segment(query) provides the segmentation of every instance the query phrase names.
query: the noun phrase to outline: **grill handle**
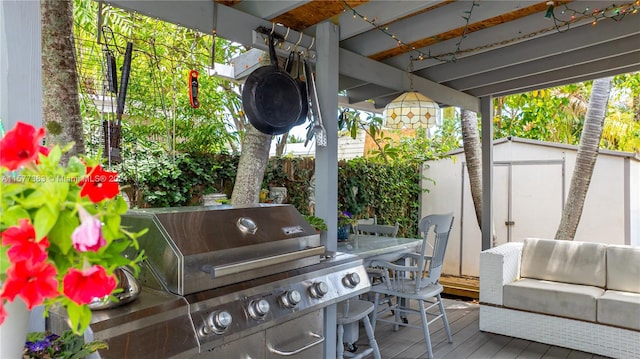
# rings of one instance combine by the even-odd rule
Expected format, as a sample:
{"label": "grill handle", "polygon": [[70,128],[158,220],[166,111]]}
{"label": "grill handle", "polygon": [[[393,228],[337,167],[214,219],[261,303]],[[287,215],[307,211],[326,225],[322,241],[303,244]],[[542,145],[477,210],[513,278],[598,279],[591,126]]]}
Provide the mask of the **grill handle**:
{"label": "grill handle", "polygon": [[324,246],[309,248],[294,252],[246,261],[216,266],[208,264],[202,266],[201,271],[209,274],[212,279],[239,273],[250,270],[262,268],[312,256],[324,254],[325,250]]}
{"label": "grill handle", "polygon": [[268,345],[268,350],[272,353],[282,356],[292,356],[300,353],[308,349],[324,342],[325,338],[321,335],[312,332],[308,332],[310,336],[316,339],[312,342],[297,349],[290,351],[283,351],[273,347],[269,342]]}

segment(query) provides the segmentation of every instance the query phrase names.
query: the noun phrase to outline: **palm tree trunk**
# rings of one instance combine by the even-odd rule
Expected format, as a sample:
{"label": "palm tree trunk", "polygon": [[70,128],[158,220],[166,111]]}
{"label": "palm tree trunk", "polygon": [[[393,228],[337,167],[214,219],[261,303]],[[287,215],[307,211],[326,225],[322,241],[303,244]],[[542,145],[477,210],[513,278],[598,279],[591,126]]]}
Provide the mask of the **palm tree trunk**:
{"label": "palm tree trunk", "polygon": [[234,187],[231,198],[231,204],[235,206],[258,204],[261,186],[269,156],[269,152],[272,136],[262,133],[249,124],[247,124],[236,176]]}
{"label": "palm tree trunk", "polygon": [[472,198],[475,210],[477,222],[480,228],[482,227],[481,221],[482,215],[482,157],[480,137],[479,135],[477,115],[475,112],[467,110],[461,110],[461,124],[465,157],[468,172]]}
{"label": "palm tree trunk", "polygon": [[67,158],[73,155],[85,153],[85,149],[78,94],[78,81],[73,36],[73,0],[41,0],[42,47],[43,95],[43,120],[47,133],[47,145],[59,144],[64,145],[70,142],[75,142],[75,146],[65,154]]}
{"label": "palm tree trunk", "polygon": [[605,78],[594,80],[591,94],[576,159],[576,163],[573,174],[565,208],[563,210],[561,221],[556,234],[556,239],[567,240],[573,240],[580,220],[583,209],[586,196],[596,162],[609,96],[611,89],[612,77]]}

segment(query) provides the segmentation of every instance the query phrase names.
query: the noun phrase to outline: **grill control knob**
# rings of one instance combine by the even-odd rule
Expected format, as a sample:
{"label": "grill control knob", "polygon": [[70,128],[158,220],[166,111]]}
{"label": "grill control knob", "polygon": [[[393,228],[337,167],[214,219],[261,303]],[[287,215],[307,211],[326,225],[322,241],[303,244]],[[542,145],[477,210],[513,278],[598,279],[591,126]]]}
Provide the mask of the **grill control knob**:
{"label": "grill control knob", "polygon": [[353,288],[357,286],[360,282],[360,278],[358,274],[358,273],[353,272],[355,273],[349,273],[344,276],[342,280],[343,285],[348,288]]}
{"label": "grill control knob", "polygon": [[327,284],[325,282],[322,281],[313,283],[309,289],[310,295],[314,298],[320,298],[327,294],[329,289]]}
{"label": "grill control knob", "polygon": [[264,299],[259,299],[261,300],[255,300],[250,302],[248,309],[248,312],[251,318],[256,319],[260,319],[266,315],[269,311],[270,310],[270,306],[268,302]]}
{"label": "grill control knob", "polygon": [[287,308],[292,308],[296,306],[301,300],[301,294],[296,290],[291,290],[281,295],[280,299],[283,305]]}
{"label": "grill control knob", "polygon": [[221,334],[231,325],[232,321],[232,317],[229,312],[223,310],[214,312],[208,315],[205,321],[205,325],[201,331],[205,334],[210,334],[212,333]]}

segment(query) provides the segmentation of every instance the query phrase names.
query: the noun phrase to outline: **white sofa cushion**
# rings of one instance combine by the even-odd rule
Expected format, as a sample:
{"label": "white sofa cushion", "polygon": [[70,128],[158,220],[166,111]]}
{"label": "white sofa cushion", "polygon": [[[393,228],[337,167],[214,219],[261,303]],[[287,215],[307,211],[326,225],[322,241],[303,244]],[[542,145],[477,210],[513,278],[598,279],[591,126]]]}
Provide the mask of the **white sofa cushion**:
{"label": "white sofa cushion", "polygon": [[599,287],[605,288],[606,283],[606,244],[570,241],[526,238],[524,242],[520,277]]}
{"label": "white sofa cushion", "polygon": [[607,248],[607,289],[618,291],[623,291],[636,293],[640,293],[640,247],[635,247],[620,245],[609,245]]}
{"label": "white sofa cushion", "polygon": [[620,291],[607,290],[604,295],[597,300],[597,322],[638,330],[640,331],[640,294],[628,292]]}
{"label": "white sofa cushion", "polygon": [[504,286],[503,296],[504,306],[517,309],[560,316],[565,317],[590,321],[596,321],[596,299],[604,294],[604,290],[598,287],[572,284],[527,278],[522,279]]}

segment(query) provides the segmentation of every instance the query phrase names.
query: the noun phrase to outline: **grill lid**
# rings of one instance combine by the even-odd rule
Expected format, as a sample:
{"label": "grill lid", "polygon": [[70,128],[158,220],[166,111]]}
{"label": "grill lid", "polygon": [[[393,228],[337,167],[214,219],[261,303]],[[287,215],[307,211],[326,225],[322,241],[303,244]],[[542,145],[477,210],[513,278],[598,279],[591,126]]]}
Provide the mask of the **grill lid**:
{"label": "grill lid", "polygon": [[318,263],[320,254],[324,253],[324,247],[320,245],[320,236],[292,205],[269,205],[249,207],[220,206],[167,208],[136,210],[129,211],[122,219],[123,224],[135,230],[148,229],[147,233],[139,239],[140,247],[144,249],[150,270],[166,289],[177,294],[184,295],[262,276]]}

